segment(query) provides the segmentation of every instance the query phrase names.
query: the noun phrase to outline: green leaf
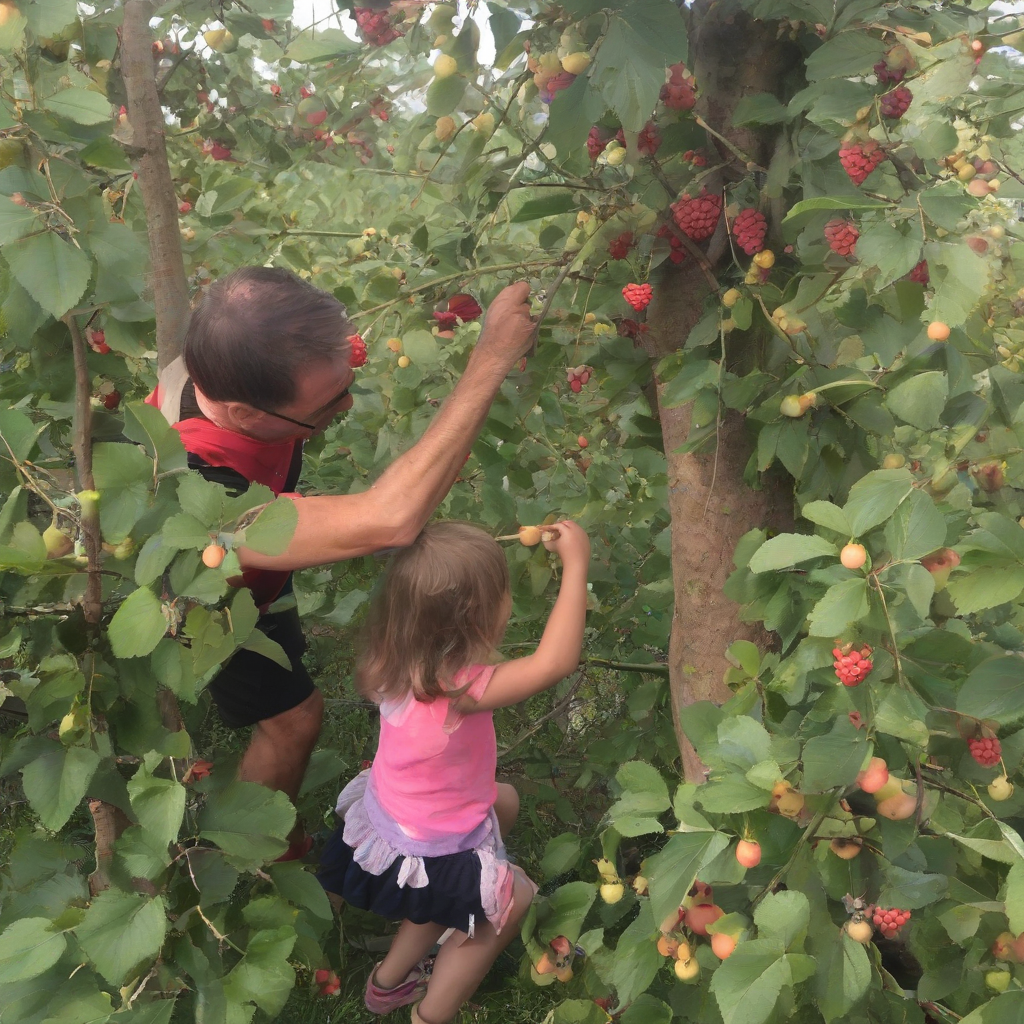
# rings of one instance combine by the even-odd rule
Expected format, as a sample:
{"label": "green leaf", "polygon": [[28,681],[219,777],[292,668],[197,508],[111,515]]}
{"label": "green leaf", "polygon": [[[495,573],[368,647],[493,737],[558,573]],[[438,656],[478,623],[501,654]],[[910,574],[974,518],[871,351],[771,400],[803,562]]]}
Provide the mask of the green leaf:
{"label": "green leaf", "polygon": [[801,515],[809,521],[847,537],[853,536],[853,532],[843,510],[829,501],[817,500],[806,503],[801,510]]}
{"label": "green leaf", "polygon": [[150,589],[144,587],[136,590],[117,609],[108,627],[108,635],[114,655],[119,658],[133,658],[148,655],[154,650],[166,631],[167,625],[160,602]]}
{"label": "green leaf", "polygon": [[848,32],[835,34],[806,59],[805,70],[809,82],[832,78],[845,78],[853,75],[869,73],[873,65],[884,56],[885,48],[883,42],[865,32]]}
{"label": "green leaf", "polygon": [[26,6],[29,26],[34,34],[41,37],[54,37],[78,18],[78,10],[75,0],[32,0]]}
{"label": "green leaf", "polygon": [[852,784],[862,767],[868,752],[868,742],[866,732],[855,727],[844,714],[835,719],[831,733],[809,739],[804,746],[802,757],[804,771],[801,789],[808,792],[823,792],[832,788]]}
{"label": "green leaf", "polygon": [[827,944],[818,954],[819,968],[816,981],[818,1006],[827,1024],[837,1020],[845,1020],[850,1011],[864,998],[871,981],[871,965],[864,945],[852,939],[841,929],[834,943]]}
{"label": "green leaf", "polygon": [[786,949],[801,945],[810,921],[810,904],[805,894],[795,890],[768,894],[754,912],[754,922],[758,930],[758,938],[776,940]]}
{"label": "green leaf", "polygon": [[66,946],[66,939],[60,931],[53,931],[50,920],[37,917],[28,917],[12,922],[0,935],[0,986],[37,977],[56,963],[64,953]]}
{"label": "green leaf", "polygon": [[730,957],[717,968],[712,978],[710,988],[716,999],[722,1015],[723,1024],[764,1024],[772,1014],[783,988],[792,984],[794,980],[788,957],[776,940],[757,939],[740,943]]}
{"label": "green leaf", "polygon": [[928,319],[942,321],[952,327],[963,325],[989,288],[991,265],[987,259],[976,254],[964,241],[956,244],[932,243],[926,247],[933,296],[928,312]]}
{"label": "green leaf", "polygon": [[1005,885],[1005,900],[1006,912],[1010,928],[1016,936],[1024,932],[1024,861],[1018,861],[1011,866],[1007,875]]}
{"label": "green leaf", "polygon": [[125,539],[149,504],[153,479],[153,462],[141,449],[132,444],[114,443],[96,443],[93,449],[93,469],[96,488],[100,491],[100,522],[104,538],[110,543],[116,544]]}
{"label": "green leaf", "polygon": [[1024,992],[1018,991],[1014,991],[1001,994],[978,1007],[960,1020],[959,1024],[1017,1024],[1024,1019]]}
{"label": "green leaf", "polygon": [[440,350],[436,338],[428,331],[420,329],[407,332],[403,337],[403,353],[408,356],[414,365],[423,369],[433,368],[438,365],[440,358]]}
{"label": "green leaf", "polygon": [[653,982],[663,961],[655,945],[651,940],[657,926],[652,914],[650,902],[641,902],[639,914],[624,931],[617,942],[610,972],[605,971],[603,977],[615,990],[620,1005],[629,1004]]}
{"label": "green leaf", "polygon": [[914,490],[896,509],[886,526],[885,533],[886,543],[895,559],[919,559],[943,546],[946,535],[946,521],[930,497],[922,491]]}
{"label": "green leaf", "polygon": [[916,374],[895,387],[886,396],[885,404],[898,419],[922,430],[929,430],[939,425],[948,398],[948,379],[946,374],[940,371],[928,371]]}
{"label": "green leaf", "polygon": [[725,720],[718,726],[718,742],[717,755],[724,761],[728,762],[745,771],[771,758],[771,738],[763,725],[747,715],[739,715]]}
{"label": "green leaf", "polygon": [[0,195],[0,245],[4,245],[17,240],[29,234],[45,229],[45,223],[41,220],[37,211],[14,203],[8,197]]}
{"label": "green leaf", "polygon": [[599,90],[607,106],[615,112],[626,131],[641,131],[657,101],[664,78],[664,68],[670,64],[686,58],[686,35],[684,22],[677,8],[667,0],[636,0],[614,15],[592,66],[590,78],[592,85]]}
{"label": "green leaf", "polygon": [[549,126],[545,140],[555,146],[557,152],[562,159],[566,159],[583,148],[591,127],[604,115],[606,107],[601,95],[592,88],[588,76],[580,74],[568,89],[557,92],[549,108]]}
{"label": "green leaf", "polygon": [[1016,600],[1024,589],[1024,566],[1012,565],[1008,566],[979,566],[967,574],[959,575],[950,581],[946,588],[960,615],[968,615],[1012,601]]}
{"label": "green leaf", "polygon": [[735,126],[779,124],[789,120],[789,114],[786,107],[773,95],[769,93],[758,93],[750,95],[743,96],[735,106],[731,118],[731,123]]}
{"label": "green leaf", "polygon": [[928,747],[929,733],[925,720],[929,710],[922,700],[913,692],[898,686],[888,687],[885,697],[877,709],[873,724],[878,731],[912,743],[919,747]]}
{"label": "green leaf", "polygon": [[119,986],[126,981],[132,968],[160,953],[167,927],[164,903],[160,897],[150,898],[138,896],[111,888],[100,893],[93,901],[80,924],[75,930],[79,945],[105,979],[112,985]]}
{"label": "green leaf", "polygon": [[235,781],[210,794],[198,820],[201,835],[215,843],[230,856],[256,864],[273,859],[285,851],[287,845],[285,840],[295,821],[295,810],[284,793],[268,789],[255,783]]}
{"label": "green leaf", "polygon": [[668,809],[670,802],[667,784],[659,771],[644,761],[631,761],[622,765],[617,772],[615,778],[624,791],[623,799],[628,798],[637,810],[658,812]]}
{"label": "green leaf", "polygon": [[143,766],[127,784],[133,810],[140,825],[157,844],[166,845],[177,839],[185,808],[185,788],[173,778],[158,778],[151,775]]}
{"label": "green leaf", "polygon": [[541,873],[548,878],[563,874],[576,865],[581,851],[581,846],[579,837],[571,833],[564,833],[550,839],[546,845],[543,857],[541,861]]}
{"label": "green leaf", "polygon": [[675,912],[696,879],[700,870],[730,845],[730,837],[718,831],[679,833],[672,836],[661,850],[647,861],[646,874],[649,882],[650,900],[655,923],[663,921],[671,912]]}
{"label": "green leaf", "polygon": [[289,926],[259,931],[250,938],[245,955],[232,969],[225,979],[224,990],[227,997],[241,1004],[253,1003],[271,1017],[280,1013],[288,999],[295,982],[294,970],[288,961],[296,940],[296,931]]}
{"label": "green leaf", "polygon": [[292,862],[269,865],[268,871],[280,895],[292,903],[307,910],[315,917],[327,922],[333,921],[334,915],[330,901],[323,887],[316,879],[301,863]]}
{"label": "green leaf", "polygon": [[764,788],[748,780],[744,774],[732,773],[720,778],[714,778],[703,785],[697,795],[697,799],[705,811],[712,813],[739,813],[767,806],[769,797]]}
{"label": "green leaf", "polygon": [[362,50],[364,45],[351,39],[340,29],[324,29],[319,27],[315,29],[307,29],[295,37],[290,43],[285,53],[287,57],[300,63],[317,63],[326,61]]}
{"label": "green leaf", "polygon": [[1015,722],[1024,717],[1024,660],[1015,655],[991,657],[974,668],[964,682],[957,699],[957,711],[979,719],[989,719],[1004,725]]}
{"label": "green leaf", "polygon": [[539,923],[537,935],[541,942],[548,942],[560,935],[566,936],[570,942],[576,942],[580,936],[585,919],[597,896],[597,889],[591,882],[575,881],[559,887],[538,909],[538,919]]}
{"label": "green leaf", "polygon": [[803,200],[794,204],[782,222],[787,237],[795,237],[797,228],[821,211],[859,211],[885,209],[891,208],[894,204],[857,195],[840,197],[821,196]]}
{"label": "green leaf", "polygon": [[788,568],[805,561],[820,557],[837,555],[836,545],[816,535],[792,534],[781,534],[763,543],[750,559],[749,568],[752,573],[758,573]]}
{"label": "green leaf", "polygon": [[245,547],[257,553],[270,556],[282,555],[290,544],[298,519],[297,509],[293,501],[286,497],[279,497],[264,508],[252,524],[245,528],[244,538],[239,538],[239,543],[244,543]]}
{"label": "green leaf", "polygon": [[3,440],[5,446],[12,450],[4,455],[13,455],[16,460],[23,461],[31,455],[36,446],[37,439],[46,427],[45,423],[34,423],[25,413],[15,409],[0,409],[0,436]]}
{"label": "green leaf", "polygon": [[43,106],[52,112],[83,125],[96,125],[112,119],[111,104],[102,93],[90,89],[70,88],[56,93],[44,101]]}
{"label": "green leaf", "polygon": [[866,579],[849,579],[832,586],[818,602],[809,615],[809,635],[836,638],[854,623],[865,617],[869,613],[868,584]]}
{"label": "green leaf", "polygon": [[16,279],[38,305],[58,319],[74,306],[84,293],[92,272],[92,262],[84,252],[65,241],[51,230],[7,244],[3,248],[3,255]]}
{"label": "green leaf", "polygon": [[553,190],[541,190],[549,194],[527,199],[518,207],[512,218],[512,223],[526,223],[576,210],[576,201],[571,191],[561,192]]}
{"label": "green leaf", "polygon": [[920,220],[914,218],[894,225],[886,221],[880,221],[864,229],[856,243],[856,259],[861,265],[876,268],[879,272],[872,286],[878,291],[907,274],[920,261],[923,242]]}
{"label": "green leaf", "polygon": [[125,154],[124,149],[107,137],[100,137],[87,145],[80,151],[79,156],[83,163],[105,170],[124,173],[132,170],[132,166]]}
{"label": "green leaf", "polygon": [[439,117],[452,114],[457,108],[462,98],[468,83],[466,78],[459,73],[445,78],[433,78],[427,90],[427,113],[434,117]]}
{"label": "green leaf", "polygon": [[63,827],[86,794],[90,782],[100,762],[100,755],[91,748],[75,746],[52,751],[34,759],[22,771],[24,790],[30,804],[46,828],[55,831]]}
{"label": "green leaf", "polygon": [[885,869],[886,883],[881,890],[878,901],[880,906],[917,910],[934,903],[945,897],[950,882],[946,875],[923,873],[909,870],[890,864]]}
{"label": "green leaf", "polygon": [[643,992],[630,1003],[618,1019],[624,1024],[669,1024],[673,1018],[673,1012],[671,1007],[647,992]]}
{"label": "green leaf", "polygon": [[844,510],[855,536],[862,536],[870,530],[888,519],[896,509],[913,491],[914,478],[907,469],[874,470],[861,478],[851,489]]}
{"label": "green leaf", "polygon": [[157,460],[153,471],[166,472],[187,468],[187,456],[179,433],[169,424],[160,411],[144,402],[129,402],[122,407],[124,414],[124,432],[127,437],[146,447],[148,456]]}

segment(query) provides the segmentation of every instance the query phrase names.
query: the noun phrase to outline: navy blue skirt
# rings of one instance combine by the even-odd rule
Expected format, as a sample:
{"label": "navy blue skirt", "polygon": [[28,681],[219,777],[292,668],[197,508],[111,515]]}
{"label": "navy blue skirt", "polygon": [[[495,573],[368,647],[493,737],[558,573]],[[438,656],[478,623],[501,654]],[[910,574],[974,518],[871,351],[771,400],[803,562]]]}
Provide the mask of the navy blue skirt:
{"label": "navy blue skirt", "polygon": [[352,849],[344,842],[342,825],[329,839],[321,855],[317,878],[327,891],[338,894],[350,905],[392,920],[409,920],[417,924],[432,923],[466,932],[470,931],[471,923],[482,924],[487,918],[481,902],[481,870],[479,857],[473,850],[435,858],[423,858],[429,885],[421,888],[399,887],[397,880],[405,858],[399,856],[382,875],[372,875],[354,862]]}

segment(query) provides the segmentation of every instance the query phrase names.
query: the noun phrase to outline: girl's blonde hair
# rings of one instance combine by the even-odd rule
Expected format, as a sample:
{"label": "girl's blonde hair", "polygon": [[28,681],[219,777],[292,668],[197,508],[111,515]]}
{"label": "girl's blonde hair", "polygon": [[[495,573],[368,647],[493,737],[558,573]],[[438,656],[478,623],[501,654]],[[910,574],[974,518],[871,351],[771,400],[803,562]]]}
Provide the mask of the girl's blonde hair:
{"label": "girl's blonde hair", "polygon": [[419,700],[452,695],[451,682],[457,672],[475,662],[490,660],[500,636],[510,587],[508,566],[502,548],[486,531],[465,522],[439,522],[428,525],[412,545],[395,554],[372,602],[363,634],[363,649],[356,668],[356,686],[365,695],[379,699],[395,699],[414,689]]}

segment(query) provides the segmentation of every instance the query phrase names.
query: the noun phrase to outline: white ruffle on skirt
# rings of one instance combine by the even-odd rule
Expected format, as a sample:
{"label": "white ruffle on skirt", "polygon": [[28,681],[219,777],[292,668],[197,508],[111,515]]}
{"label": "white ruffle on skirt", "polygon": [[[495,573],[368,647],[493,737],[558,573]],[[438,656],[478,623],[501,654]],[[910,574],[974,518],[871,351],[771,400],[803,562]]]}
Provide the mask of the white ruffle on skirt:
{"label": "white ruffle on skirt", "polygon": [[429,884],[423,858],[446,856],[471,850],[478,857],[481,869],[480,899],[487,918],[499,934],[507,920],[512,906],[515,868],[508,862],[493,806],[484,822],[468,836],[433,842],[417,841],[406,836],[397,822],[390,818],[375,798],[367,770],[355,777],[342,791],[337,800],[336,813],[344,819],[343,840],[353,851],[353,860],[363,870],[376,876],[383,875],[400,856],[404,859],[397,881],[399,887],[424,888]]}

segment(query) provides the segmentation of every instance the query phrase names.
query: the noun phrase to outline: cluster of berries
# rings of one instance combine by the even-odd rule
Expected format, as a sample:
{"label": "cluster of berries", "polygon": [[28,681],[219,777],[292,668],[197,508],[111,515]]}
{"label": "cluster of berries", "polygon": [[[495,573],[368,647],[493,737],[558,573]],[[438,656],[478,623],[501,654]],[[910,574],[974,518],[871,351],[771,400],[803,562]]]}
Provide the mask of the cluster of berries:
{"label": "cluster of berries", "polygon": [[631,232],[626,231],[622,233],[609,244],[608,249],[608,253],[611,258],[617,260],[626,258],[629,253],[635,244],[634,236]]}
{"label": "cluster of berries", "polygon": [[763,214],[753,208],[746,208],[740,211],[733,222],[732,230],[738,246],[748,255],[753,255],[763,249],[767,228],[767,223]]}
{"label": "cluster of berries", "polygon": [[657,232],[657,236],[668,239],[671,249],[669,255],[670,261],[675,264],[680,264],[686,259],[686,252],[682,240],[674,233],[670,227],[666,224],[661,227]]}
{"label": "cluster of berries", "polygon": [[997,737],[976,737],[969,740],[968,744],[971,755],[978,764],[984,767],[992,767],[1000,763],[1001,757],[1001,744]]}
{"label": "cluster of berries", "polygon": [[571,390],[575,393],[579,393],[590,378],[592,373],[592,368],[584,364],[574,368],[570,368],[566,371],[568,383]]}
{"label": "cluster of berries", "polygon": [[704,150],[687,150],[682,154],[682,159],[694,167],[703,167],[707,166],[708,159]]}
{"label": "cluster of berries", "polygon": [[886,910],[876,906],[871,908],[871,918],[873,923],[882,933],[885,938],[894,938],[901,928],[911,917],[911,910],[890,909]]}
{"label": "cluster of berries", "polygon": [[928,285],[930,278],[927,260],[921,260],[907,275],[908,280],[924,285]]}
{"label": "cluster of berries", "polygon": [[653,122],[648,122],[640,132],[637,141],[637,146],[638,152],[642,155],[654,157],[661,145],[662,139]]}
{"label": "cluster of berries", "polygon": [[885,154],[877,142],[870,139],[864,142],[850,141],[843,144],[839,151],[839,157],[841,164],[853,183],[858,186],[864,182],[878,165],[884,160]]}
{"label": "cluster of berries", "polygon": [[623,295],[632,308],[638,312],[644,310],[649,304],[652,298],[653,293],[651,285],[647,283],[640,284],[630,283],[623,288]]}
{"label": "cluster of berries", "polygon": [[899,83],[904,79],[906,73],[906,69],[901,67],[890,68],[884,58],[872,67],[880,84]]}
{"label": "cluster of berries", "polygon": [[688,110],[693,108],[695,104],[695,82],[683,63],[676,63],[669,68],[669,80],[661,87],[660,98],[668,109]]}
{"label": "cluster of berries", "polygon": [[596,161],[611,140],[599,127],[595,126],[590,129],[586,143],[589,156],[592,162]]}
{"label": "cluster of berries", "polygon": [[704,188],[697,197],[692,197],[686,192],[671,207],[676,224],[684,234],[696,242],[705,240],[713,234],[721,215],[722,199],[720,195],[709,193]]}
{"label": "cluster of berries", "polygon": [[350,367],[354,369],[363,366],[367,360],[367,350],[365,342],[360,334],[354,333],[347,338],[350,347],[349,362]]}
{"label": "cluster of berries", "polygon": [[853,222],[840,218],[834,218],[825,225],[823,232],[831,250],[841,256],[846,257],[852,256],[859,237],[859,231]]}
{"label": "cluster of berries", "polygon": [[905,86],[901,86],[896,89],[882,96],[879,101],[881,114],[884,118],[896,120],[902,117],[909,108],[913,99],[913,93]]}
{"label": "cluster of berries", "polygon": [[374,46],[384,46],[401,37],[404,33],[396,29],[392,23],[388,10],[380,10],[364,7],[356,7],[352,12],[364,41]]}
{"label": "cluster of berries", "polygon": [[839,648],[833,649],[835,675],[844,685],[851,687],[859,684],[873,668],[873,663],[870,659],[871,647],[865,646],[861,651]]}

